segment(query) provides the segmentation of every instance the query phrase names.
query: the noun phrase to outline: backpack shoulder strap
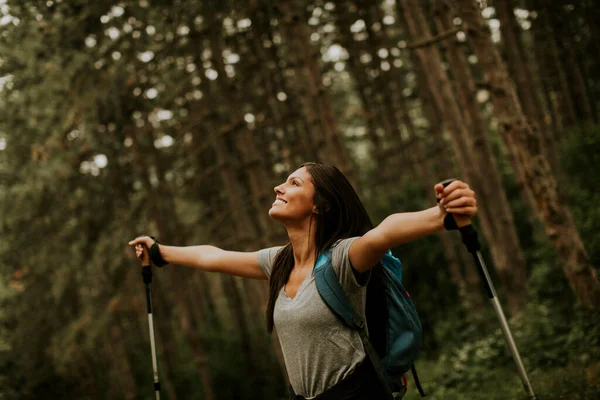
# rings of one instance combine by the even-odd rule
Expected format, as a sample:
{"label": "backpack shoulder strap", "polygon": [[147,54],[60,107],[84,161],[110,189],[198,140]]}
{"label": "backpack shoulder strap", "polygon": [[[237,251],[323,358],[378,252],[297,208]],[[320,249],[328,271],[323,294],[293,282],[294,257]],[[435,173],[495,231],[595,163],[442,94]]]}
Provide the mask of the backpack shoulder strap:
{"label": "backpack shoulder strap", "polygon": [[364,322],[355,312],[350,302],[347,298],[331,265],[331,249],[325,254],[321,254],[318,259],[314,272],[317,289],[320,295],[329,308],[348,326],[358,331],[364,330]]}
{"label": "backpack shoulder strap", "polygon": [[350,302],[343,291],[335,272],[331,264],[331,249],[325,254],[320,255],[316,264],[314,273],[315,277],[315,281],[319,294],[325,303],[345,324],[359,333],[363,346],[373,365],[376,373],[389,399],[393,400],[395,398],[387,381],[381,361],[368,337],[365,323],[360,316],[356,314]]}

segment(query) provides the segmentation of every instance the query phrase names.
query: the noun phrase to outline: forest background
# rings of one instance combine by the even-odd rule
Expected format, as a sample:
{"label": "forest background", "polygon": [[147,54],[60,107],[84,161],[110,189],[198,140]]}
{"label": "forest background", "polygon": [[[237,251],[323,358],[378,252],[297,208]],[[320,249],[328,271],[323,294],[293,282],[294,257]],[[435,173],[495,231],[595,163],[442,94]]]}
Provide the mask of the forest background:
{"label": "forest background", "polygon": [[[140,399],[153,397],[149,335],[140,265],[127,242],[140,234],[152,234],[171,245],[213,244],[231,250],[254,250],[286,242],[285,230],[266,215],[278,184],[303,161],[316,160],[337,165],[354,184],[375,223],[392,213],[434,206],[433,185],[444,178],[461,177],[477,190],[480,213],[476,219],[485,257],[534,388],[542,399],[600,399],[600,285],[597,275],[600,259],[600,132],[597,102],[600,92],[600,8],[594,0],[487,0],[358,0],[214,1],[0,0],[0,399]],[[266,283],[171,266],[154,272],[153,294],[160,378],[165,399],[286,399],[286,376],[276,338],[265,333]],[[417,368],[430,399],[525,399],[520,380],[474,266],[456,232],[444,232],[393,249],[405,266],[405,284],[416,302],[426,332]],[[419,398],[412,384],[406,399]]]}

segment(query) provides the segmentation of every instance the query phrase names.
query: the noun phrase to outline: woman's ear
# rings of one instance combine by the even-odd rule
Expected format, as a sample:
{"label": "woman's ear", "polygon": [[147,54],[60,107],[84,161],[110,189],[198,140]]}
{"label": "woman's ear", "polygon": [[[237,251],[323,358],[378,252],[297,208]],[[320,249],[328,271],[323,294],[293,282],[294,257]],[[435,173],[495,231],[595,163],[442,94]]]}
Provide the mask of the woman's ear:
{"label": "woman's ear", "polygon": [[329,203],[326,201],[324,201],[321,207],[317,207],[315,204],[313,207],[313,214],[315,214],[320,215],[322,212],[323,210],[323,213],[327,213],[330,209]]}

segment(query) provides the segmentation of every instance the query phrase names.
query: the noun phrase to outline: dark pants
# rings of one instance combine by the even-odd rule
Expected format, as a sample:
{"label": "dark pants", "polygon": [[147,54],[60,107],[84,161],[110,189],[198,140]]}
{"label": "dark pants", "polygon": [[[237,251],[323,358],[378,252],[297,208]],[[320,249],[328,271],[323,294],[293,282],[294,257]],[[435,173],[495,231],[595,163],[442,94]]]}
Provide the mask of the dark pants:
{"label": "dark pants", "polygon": [[[315,400],[373,400],[386,399],[385,393],[369,359],[367,357],[363,363],[357,367],[353,373],[335,385],[316,397]],[[291,394],[288,400],[305,400],[302,396]]]}

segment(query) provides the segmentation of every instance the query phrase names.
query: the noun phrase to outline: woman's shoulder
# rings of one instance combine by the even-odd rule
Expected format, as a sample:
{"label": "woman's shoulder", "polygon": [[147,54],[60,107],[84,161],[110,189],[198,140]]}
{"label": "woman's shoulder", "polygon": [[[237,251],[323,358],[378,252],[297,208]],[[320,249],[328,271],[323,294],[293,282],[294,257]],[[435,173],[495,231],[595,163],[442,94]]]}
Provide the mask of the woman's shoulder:
{"label": "woman's shoulder", "polygon": [[272,246],[274,247],[264,248],[258,251],[258,258],[259,264],[261,268],[270,279],[271,272],[273,267],[274,261],[277,255],[285,246]]}
{"label": "woman's shoulder", "polygon": [[342,238],[335,241],[331,247],[331,253],[332,263],[337,264],[347,262],[349,259],[349,251],[350,247],[355,240],[359,238],[359,236],[354,237]]}
{"label": "woman's shoulder", "polygon": [[360,237],[361,236],[353,236],[355,237],[342,238],[335,241],[332,246],[331,245],[332,250],[337,248],[338,250],[341,249],[345,249],[347,250],[354,241]]}
{"label": "woman's shoulder", "polygon": [[333,269],[334,269],[342,287],[349,293],[357,293],[356,289],[364,289],[369,279],[370,273],[368,272],[362,274],[356,271],[352,265],[349,254],[350,245],[361,236],[356,236],[354,237],[344,238],[337,241],[332,245],[331,262]]}

